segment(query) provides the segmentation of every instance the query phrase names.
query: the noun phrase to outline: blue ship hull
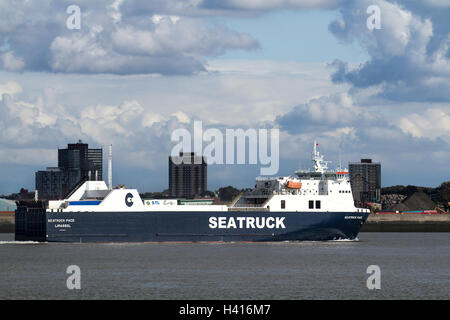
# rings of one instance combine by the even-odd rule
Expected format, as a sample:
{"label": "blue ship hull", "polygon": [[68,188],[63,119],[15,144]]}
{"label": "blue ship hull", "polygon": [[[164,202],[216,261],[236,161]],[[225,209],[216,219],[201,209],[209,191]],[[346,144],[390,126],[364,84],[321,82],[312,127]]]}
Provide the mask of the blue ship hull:
{"label": "blue ship hull", "polygon": [[[355,239],[367,217],[369,213],[355,212],[289,212],[247,211],[212,212],[65,212],[51,213],[39,208],[29,209],[22,207],[16,210],[16,240],[29,240],[55,242],[165,242],[184,241],[188,242],[241,241],[320,241],[342,239]],[[244,218],[248,217],[258,219],[273,217],[283,220],[283,227],[278,228],[265,226],[261,227],[231,226],[220,228],[210,228],[210,217],[223,217],[227,219],[240,217]]]}

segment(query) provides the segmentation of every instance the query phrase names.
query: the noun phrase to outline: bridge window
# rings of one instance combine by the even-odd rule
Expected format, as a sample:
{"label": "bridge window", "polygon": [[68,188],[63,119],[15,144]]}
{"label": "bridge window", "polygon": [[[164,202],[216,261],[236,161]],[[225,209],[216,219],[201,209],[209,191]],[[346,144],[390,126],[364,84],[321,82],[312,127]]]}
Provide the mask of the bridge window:
{"label": "bridge window", "polygon": [[309,209],[314,209],[314,202],[315,201],[311,200],[309,202]]}
{"label": "bridge window", "polygon": [[285,200],[281,200],[281,209],[285,209],[285,204],[286,206],[285,201]]}
{"label": "bridge window", "polygon": [[321,207],[321,201],[320,200],[316,200],[316,209],[320,209]]}

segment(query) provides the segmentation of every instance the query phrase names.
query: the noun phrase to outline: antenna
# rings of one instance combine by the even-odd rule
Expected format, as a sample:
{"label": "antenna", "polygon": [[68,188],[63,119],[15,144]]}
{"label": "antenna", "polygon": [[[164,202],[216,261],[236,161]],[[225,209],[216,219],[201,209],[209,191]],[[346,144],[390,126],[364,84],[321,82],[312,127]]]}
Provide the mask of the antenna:
{"label": "antenna", "polygon": [[313,153],[313,157],[316,157],[317,153],[316,149],[317,145],[318,145],[316,140],[314,140],[314,146]]}
{"label": "antenna", "polygon": [[328,168],[328,163],[332,162],[330,161],[325,161],[323,155],[320,155],[320,152],[317,151],[317,147],[318,145],[317,141],[314,141],[314,147],[313,156],[312,160],[314,165],[314,170],[315,172],[324,173]]}
{"label": "antenna", "polygon": [[112,143],[109,147],[108,165],[108,184],[109,190],[112,190]]}

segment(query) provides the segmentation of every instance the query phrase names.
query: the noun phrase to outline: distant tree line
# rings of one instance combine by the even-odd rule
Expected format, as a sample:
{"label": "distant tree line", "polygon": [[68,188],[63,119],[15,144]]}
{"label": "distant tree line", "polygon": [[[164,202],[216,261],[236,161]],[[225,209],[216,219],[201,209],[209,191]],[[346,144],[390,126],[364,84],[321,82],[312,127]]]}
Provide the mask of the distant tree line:
{"label": "distant tree line", "polygon": [[448,182],[443,182],[440,186],[435,188],[415,186],[413,185],[406,185],[408,186],[399,185],[387,187],[381,189],[381,195],[392,194],[399,194],[404,195],[408,197],[417,192],[423,192],[429,196],[435,203],[447,206],[450,201],[450,181]]}
{"label": "distant tree line", "polygon": [[10,200],[27,200],[34,199],[35,194],[33,193],[35,192],[29,192],[27,189],[21,188],[19,192],[20,193],[14,193],[7,195],[0,195],[0,198],[2,198]]}
{"label": "distant tree line", "polygon": [[233,200],[241,191],[231,186],[226,186],[228,187],[223,187],[218,189],[218,196],[220,200],[221,201],[225,202],[229,202]]}
{"label": "distant tree line", "polygon": [[140,193],[140,197],[143,199],[157,199],[168,198],[169,190],[167,189],[160,192],[150,192]]}

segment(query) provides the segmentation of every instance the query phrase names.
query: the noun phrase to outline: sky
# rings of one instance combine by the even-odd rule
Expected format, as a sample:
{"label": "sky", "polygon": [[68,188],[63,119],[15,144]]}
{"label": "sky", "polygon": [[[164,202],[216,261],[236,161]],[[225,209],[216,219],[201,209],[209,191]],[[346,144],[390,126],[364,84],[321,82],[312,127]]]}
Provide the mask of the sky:
{"label": "sky", "polygon": [[[279,175],[289,175],[299,168],[309,167],[314,139],[332,167],[369,157],[382,164],[382,186],[409,184],[435,187],[450,179],[450,11],[450,2],[446,0],[238,0],[160,0],[68,1],[62,0],[14,1],[0,0],[0,194],[18,192],[21,187],[35,190],[34,172],[57,165],[57,149],[81,139],[93,148],[103,147],[105,159],[108,145],[113,144],[113,182],[144,191],[159,191],[168,188],[168,156],[175,144],[170,138],[175,129],[183,128],[192,131],[194,122],[201,119],[204,129],[279,129]],[[213,190],[222,186],[251,187],[260,172],[261,163],[242,165],[209,165],[208,170],[208,188]],[[371,16],[366,9],[373,4],[379,8],[380,28],[369,29],[366,22]],[[71,4],[80,7],[80,29],[67,28],[74,11],[66,11]]]}

